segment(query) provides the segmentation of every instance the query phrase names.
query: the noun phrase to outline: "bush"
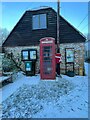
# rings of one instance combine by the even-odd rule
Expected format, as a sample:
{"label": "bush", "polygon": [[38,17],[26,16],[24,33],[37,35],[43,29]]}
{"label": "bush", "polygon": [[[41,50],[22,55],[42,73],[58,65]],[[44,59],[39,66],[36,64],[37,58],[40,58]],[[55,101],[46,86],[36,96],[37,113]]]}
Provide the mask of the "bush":
{"label": "bush", "polygon": [[3,69],[4,72],[10,72],[11,70],[12,69],[8,66],[4,66]]}
{"label": "bush", "polygon": [[16,70],[17,70],[17,68],[12,60],[8,58],[5,56],[4,57],[2,61],[2,66],[3,72],[12,72]]}

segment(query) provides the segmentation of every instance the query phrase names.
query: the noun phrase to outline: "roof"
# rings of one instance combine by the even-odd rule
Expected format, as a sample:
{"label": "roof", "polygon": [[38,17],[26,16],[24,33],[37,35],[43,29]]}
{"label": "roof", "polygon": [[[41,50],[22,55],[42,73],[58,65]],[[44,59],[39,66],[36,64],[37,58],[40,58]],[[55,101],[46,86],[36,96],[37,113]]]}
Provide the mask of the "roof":
{"label": "roof", "polygon": [[[44,37],[51,37],[55,38],[56,41],[57,37],[57,14],[55,10],[51,8],[46,7],[44,8],[31,10],[27,10],[23,15],[11,32],[3,44],[3,47],[8,47],[21,46],[38,45],[39,45],[40,41],[39,40]],[[61,15],[60,17],[60,43],[80,43],[85,42],[86,39],[82,33],[81,33],[73,26],[64,18]],[[48,24],[48,28],[46,30],[42,29],[38,30],[32,30],[32,15],[39,14],[43,14],[41,13],[46,13],[48,17],[47,16]]]}

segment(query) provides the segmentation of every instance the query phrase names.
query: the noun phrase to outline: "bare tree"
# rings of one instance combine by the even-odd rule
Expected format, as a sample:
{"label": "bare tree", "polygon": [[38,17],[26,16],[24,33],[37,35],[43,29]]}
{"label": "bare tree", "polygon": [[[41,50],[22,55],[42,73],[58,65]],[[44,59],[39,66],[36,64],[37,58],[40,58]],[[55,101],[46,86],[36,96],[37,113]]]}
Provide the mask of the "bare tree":
{"label": "bare tree", "polygon": [[2,46],[2,44],[6,39],[9,34],[9,31],[5,28],[0,28],[0,46]]}

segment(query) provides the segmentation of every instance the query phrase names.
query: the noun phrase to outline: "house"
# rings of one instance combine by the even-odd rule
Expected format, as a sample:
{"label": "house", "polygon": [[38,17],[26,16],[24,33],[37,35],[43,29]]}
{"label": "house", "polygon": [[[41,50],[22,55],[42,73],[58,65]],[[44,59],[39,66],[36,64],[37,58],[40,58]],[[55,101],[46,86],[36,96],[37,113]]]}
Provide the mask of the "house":
{"label": "house", "polygon": [[[24,49],[36,48],[38,52],[38,59],[36,65],[36,71],[38,74],[40,64],[39,55],[39,49],[40,39],[44,37],[51,37],[55,38],[55,43],[57,43],[57,14],[55,10],[50,7],[46,7],[48,8],[43,8],[35,10],[30,10],[26,11],[19,21],[13,29],[9,35],[6,40],[3,44],[4,51],[8,53],[13,53],[14,60],[19,64],[20,62],[20,66],[23,70],[25,69],[24,64],[21,60],[21,51]],[[84,46],[86,38],[74,27],[66,20],[61,16],[60,17],[60,52],[62,55],[62,62],[60,65],[61,73],[64,74],[66,73],[66,70],[73,69],[76,75],[80,74],[79,73],[79,68],[82,68],[83,70],[84,58],[84,54],[85,46]],[[73,56],[73,61],[69,64],[67,64],[66,59],[66,54],[68,50],[71,51],[70,55]]]}

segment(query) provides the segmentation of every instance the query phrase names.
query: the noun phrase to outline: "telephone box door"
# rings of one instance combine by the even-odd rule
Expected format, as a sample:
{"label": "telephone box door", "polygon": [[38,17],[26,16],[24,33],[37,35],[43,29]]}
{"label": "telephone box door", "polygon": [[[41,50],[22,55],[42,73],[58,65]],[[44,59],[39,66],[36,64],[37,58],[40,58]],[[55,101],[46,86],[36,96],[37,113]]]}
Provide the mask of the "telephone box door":
{"label": "telephone box door", "polygon": [[55,79],[55,39],[53,38],[42,38],[40,41],[40,73],[41,79]]}

